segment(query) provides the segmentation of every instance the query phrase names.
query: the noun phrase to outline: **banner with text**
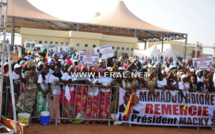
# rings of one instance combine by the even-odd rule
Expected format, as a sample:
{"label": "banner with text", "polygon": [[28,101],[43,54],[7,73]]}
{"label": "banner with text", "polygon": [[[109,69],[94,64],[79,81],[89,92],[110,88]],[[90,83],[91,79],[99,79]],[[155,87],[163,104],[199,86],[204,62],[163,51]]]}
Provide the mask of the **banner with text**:
{"label": "banner with text", "polygon": [[213,57],[211,56],[209,57],[203,57],[193,58],[193,66],[194,66],[196,70],[201,69],[201,70],[212,69],[214,68],[213,63]]}
{"label": "banner with text", "polygon": [[[174,126],[181,126],[204,127],[215,127],[215,94],[210,94],[206,95],[205,93],[195,93],[183,92],[186,98],[182,98],[181,94],[177,91],[166,91],[156,90],[156,95],[149,94],[149,90],[137,90],[136,95],[141,99],[137,105],[133,106],[128,121],[125,121],[124,111],[125,111],[131,93],[121,88],[120,87],[119,98],[119,105],[117,117],[118,121],[123,121],[121,122],[127,123],[143,125],[151,125]],[[185,105],[186,101],[187,101],[186,109],[183,109]]]}
{"label": "banner with text", "polygon": [[110,58],[114,56],[113,53],[112,45],[110,44],[108,45],[102,46],[95,48],[94,47],[94,52],[95,52],[99,53],[99,58],[101,59],[105,59]]}
{"label": "banner with text", "polygon": [[94,52],[80,51],[79,52],[79,59],[78,63],[79,61],[79,65],[87,65],[94,66],[98,66],[99,60],[99,54]]}

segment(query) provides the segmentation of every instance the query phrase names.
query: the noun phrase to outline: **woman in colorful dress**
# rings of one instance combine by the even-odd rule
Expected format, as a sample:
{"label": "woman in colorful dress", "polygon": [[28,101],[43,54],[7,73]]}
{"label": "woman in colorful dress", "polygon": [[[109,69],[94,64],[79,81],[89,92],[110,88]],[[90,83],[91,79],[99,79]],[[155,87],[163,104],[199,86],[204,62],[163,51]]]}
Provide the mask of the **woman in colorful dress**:
{"label": "woman in colorful dress", "polygon": [[101,69],[101,76],[105,76],[104,75],[105,72],[107,77],[102,77],[98,78],[98,83],[99,85],[103,85],[100,89],[100,94],[99,98],[100,96],[99,105],[99,119],[108,119],[109,117],[110,104],[111,98],[111,88],[112,78],[109,78],[109,73],[108,69]]}
{"label": "woman in colorful dress", "polygon": [[[95,73],[95,77],[92,77],[92,76],[87,79],[88,80],[88,84],[93,85],[91,86],[89,86],[88,89],[88,93],[87,97],[88,95],[87,111],[87,119],[97,119],[98,115],[99,105],[98,106],[99,96],[98,98],[99,92],[99,88],[95,86],[92,86],[96,84],[95,83],[98,79],[97,80],[98,72],[98,68],[99,67],[95,66],[90,69],[90,73]],[[92,121],[90,122],[94,122],[96,121]]]}
{"label": "woman in colorful dress", "polygon": [[49,98],[49,92],[51,91],[51,87],[49,86],[48,85],[48,78],[49,80],[48,76],[50,75],[46,75],[49,73],[49,66],[47,65],[46,64],[43,68],[42,72],[41,73],[38,78],[37,85],[37,89],[38,87],[39,91],[37,95],[37,114],[39,118],[42,111],[49,111],[49,104],[48,106]]}
{"label": "woman in colorful dress", "polygon": [[28,61],[27,64],[27,69],[29,69],[25,71],[24,74],[26,84],[26,88],[24,92],[20,95],[16,106],[17,111],[21,113],[22,112],[30,113],[30,115],[33,111],[33,108],[35,104],[36,98],[37,89],[37,85],[36,84],[38,79],[37,74],[35,70],[36,69],[35,60],[31,59],[33,60]]}
{"label": "woman in colorful dress", "polygon": [[67,120],[63,120],[63,123],[72,122],[72,118],[74,118],[74,114],[75,110],[74,112],[75,98],[75,87],[71,85],[68,85],[74,83],[75,83],[77,79],[76,77],[71,78],[71,73],[74,73],[74,69],[76,69],[72,66],[70,66],[68,70],[66,65],[65,67],[64,65],[64,70],[67,69],[67,72],[63,73],[62,77],[61,78],[61,82],[64,83],[61,95],[61,101],[63,113],[62,112],[63,116],[63,117],[67,117],[69,118],[68,122]]}
{"label": "woman in colorful dress", "polygon": [[[57,65],[54,70],[54,72],[49,78],[49,87],[51,87],[51,90],[49,100],[49,110],[52,118],[57,118],[57,123],[60,123],[60,100],[61,90],[61,86],[59,84],[60,78],[61,80],[62,75],[60,71],[60,69]],[[55,120],[51,119],[50,118],[50,122],[52,122]]]}
{"label": "woman in colorful dress", "polygon": [[[88,87],[86,86],[78,86],[77,85],[75,94],[76,98],[76,117],[78,118],[82,118],[86,117],[86,105],[87,97]],[[85,65],[81,65],[83,66],[79,66],[76,71],[76,72],[83,73],[87,73],[88,71],[87,66]],[[87,82],[87,76],[85,77],[78,77],[78,84],[86,84]]]}

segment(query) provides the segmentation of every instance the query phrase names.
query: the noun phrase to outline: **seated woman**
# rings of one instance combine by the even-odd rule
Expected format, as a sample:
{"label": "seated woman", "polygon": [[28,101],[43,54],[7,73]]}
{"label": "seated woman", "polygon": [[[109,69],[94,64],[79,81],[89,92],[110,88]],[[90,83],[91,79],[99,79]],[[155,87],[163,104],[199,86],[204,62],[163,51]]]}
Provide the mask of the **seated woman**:
{"label": "seated woman", "polygon": [[197,90],[197,79],[196,75],[193,74],[190,78],[190,92],[196,92]]}
{"label": "seated woman", "polygon": [[165,90],[167,86],[167,82],[166,78],[163,77],[162,73],[159,73],[158,76],[157,83],[157,87],[155,88],[160,89],[162,89],[164,91]]}

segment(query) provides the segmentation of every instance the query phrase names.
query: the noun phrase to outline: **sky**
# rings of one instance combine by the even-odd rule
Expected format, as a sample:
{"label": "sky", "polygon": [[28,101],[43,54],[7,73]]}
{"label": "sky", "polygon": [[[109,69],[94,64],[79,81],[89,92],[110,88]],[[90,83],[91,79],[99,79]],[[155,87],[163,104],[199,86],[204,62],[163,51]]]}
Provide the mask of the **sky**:
{"label": "sky", "polygon": [[[198,41],[204,45],[211,46],[215,45],[215,0],[123,0],[130,11],[138,17],[143,20],[152,24],[168,30],[184,33],[188,33],[188,43],[195,43]],[[39,9],[46,13],[61,19],[69,21],[78,22],[85,22],[93,18],[96,12],[100,12],[101,15],[111,10],[117,4],[118,0],[27,0],[32,4]],[[211,51],[205,50],[204,49],[204,53]]]}

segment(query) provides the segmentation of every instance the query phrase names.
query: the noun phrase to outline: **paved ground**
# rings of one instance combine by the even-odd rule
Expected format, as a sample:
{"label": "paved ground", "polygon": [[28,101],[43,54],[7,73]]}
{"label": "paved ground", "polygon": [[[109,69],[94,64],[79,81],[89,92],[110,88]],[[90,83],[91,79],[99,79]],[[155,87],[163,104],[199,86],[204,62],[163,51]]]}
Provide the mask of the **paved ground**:
{"label": "paved ground", "polygon": [[148,126],[132,126],[132,128],[131,128],[127,126],[117,126],[111,125],[111,127],[109,127],[105,124],[102,125],[98,124],[93,125],[91,124],[86,125],[82,124],[69,124],[63,125],[65,124],[60,124],[57,126],[56,126],[53,124],[51,124],[47,126],[42,126],[38,123],[33,123],[28,129],[27,126],[24,130],[25,134],[214,134],[215,132],[213,131],[209,128],[200,128],[200,130],[198,130],[195,128],[185,128],[169,127]]}

